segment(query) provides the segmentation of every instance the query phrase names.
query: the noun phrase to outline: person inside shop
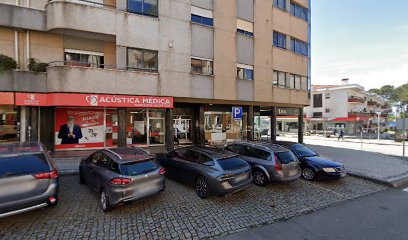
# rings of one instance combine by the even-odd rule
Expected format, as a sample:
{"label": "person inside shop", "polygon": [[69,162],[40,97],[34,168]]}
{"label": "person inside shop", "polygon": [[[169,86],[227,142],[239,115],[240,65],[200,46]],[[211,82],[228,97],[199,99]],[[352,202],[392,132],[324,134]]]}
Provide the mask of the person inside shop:
{"label": "person inside shop", "polygon": [[61,139],[61,144],[78,144],[80,139],[83,137],[82,134],[81,127],[77,124],[74,123],[74,117],[72,116],[68,116],[67,119],[67,123],[60,126],[60,129],[58,134],[58,138]]}

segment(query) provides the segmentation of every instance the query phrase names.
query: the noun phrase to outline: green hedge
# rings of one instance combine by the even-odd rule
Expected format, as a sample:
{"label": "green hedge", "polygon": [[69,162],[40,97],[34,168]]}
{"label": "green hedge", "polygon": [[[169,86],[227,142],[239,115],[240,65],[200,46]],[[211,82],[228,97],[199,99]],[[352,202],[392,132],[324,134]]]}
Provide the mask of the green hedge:
{"label": "green hedge", "polygon": [[5,71],[9,71],[17,68],[17,65],[16,61],[12,58],[2,54],[0,54],[0,73]]}
{"label": "green hedge", "polygon": [[28,67],[30,71],[39,72],[46,72],[46,67],[47,69],[48,65],[47,63],[43,63],[38,61],[33,58],[29,58],[29,63]]}

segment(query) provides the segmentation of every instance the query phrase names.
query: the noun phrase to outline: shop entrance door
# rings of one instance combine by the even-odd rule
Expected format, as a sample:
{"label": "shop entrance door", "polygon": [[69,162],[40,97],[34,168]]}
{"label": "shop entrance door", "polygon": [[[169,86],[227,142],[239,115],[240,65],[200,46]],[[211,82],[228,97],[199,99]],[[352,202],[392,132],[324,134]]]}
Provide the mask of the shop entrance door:
{"label": "shop entrance door", "polygon": [[190,129],[191,119],[174,119],[174,125],[173,125],[175,137],[176,137],[176,144],[177,142],[177,139],[179,144],[184,144],[191,143],[191,133]]}

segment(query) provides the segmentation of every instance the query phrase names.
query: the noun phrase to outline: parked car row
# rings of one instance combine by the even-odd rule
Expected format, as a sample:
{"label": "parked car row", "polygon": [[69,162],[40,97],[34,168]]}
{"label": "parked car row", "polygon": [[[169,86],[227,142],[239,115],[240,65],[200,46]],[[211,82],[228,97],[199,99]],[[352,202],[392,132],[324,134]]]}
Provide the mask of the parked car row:
{"label": "parked car row", "polygon": [[[162,192],[165,188],[165,176],[193,186],[199,198],[205,199],[212,195],[224,196],[229,195],[250,187],[252,182],[260,187],[272,182],[283,182],[294,181],[301,177],[310,180],[324,177],[329,178],[341,178],[346,174],[343,165],[323,158],[313,151],[302,144],[286,142],[275,142],[261,141],[259,142],[235,142],[227,144],[223,149],[219,148],[199,146],[191,146],[176,149],[166,154],[151,155],[143,149],[135,147],[102,149],[95,152],[80,162],[79,171],[79,180],[81,184],[86,184],[100,195],[100,207],[106,212],[115,207],[126,203],[140,200]],[[0,217],[7,216],[47,206],[55,206],[58,202],[58,173],[44,146],[39,143],[20,143],[14,144],[0,145]]]}

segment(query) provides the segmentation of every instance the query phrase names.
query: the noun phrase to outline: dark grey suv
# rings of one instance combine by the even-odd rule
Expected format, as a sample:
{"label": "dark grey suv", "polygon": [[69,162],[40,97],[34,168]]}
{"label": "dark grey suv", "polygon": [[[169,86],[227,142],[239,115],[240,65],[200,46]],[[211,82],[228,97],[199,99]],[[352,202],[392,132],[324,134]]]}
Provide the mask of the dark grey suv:
{"label": "dark grey suv", "polygon": [[301,171],[299,163],[297,159],[291,151],[281,146],[268,142],[237,142],[228,144],[225,148],[227,150],[241,155],[241,157],[247,161],[252,167],[252,172],[255,185],[264,186],[268,182],[284,182],[296,180],[301,176]]}
{"label": "dark grey suv", "polygon": [[50,158],[46,149],[40,142],[27,142],[25,143],[14,143],[0,144],[0,218],[17,214],[48,206],[57,206],[58,200],[59,180],[58,173],[54,164]]}
{"label": "dark grey suv", "polygon": [[194,146],[177,149],[167,154],[158,154],[157,158],[162,166],[166,168],[166,175],[172,178],[194,186],[198,196],[201,198],[208,198],[211,194],[220,195],[228,195],[244,189],[250,186],[252,181],[251,168],[247,163],[236,154],[220,149],[208,147]]}
{"label": "dark grey suv", "polygon": [[92,154],[87,158],[82,160],[79,167],[81,184],[86,183],[94,190],[100,194],[100,203],[103,211],[109,211],[113,206],[121,205],[125,203],[142,199],[158,193],[165,189],[165,179],[164,175],[165,171],[156,161],[154,158],[145,151],[139,148],[115,148],[111,149],[101,150]]}

